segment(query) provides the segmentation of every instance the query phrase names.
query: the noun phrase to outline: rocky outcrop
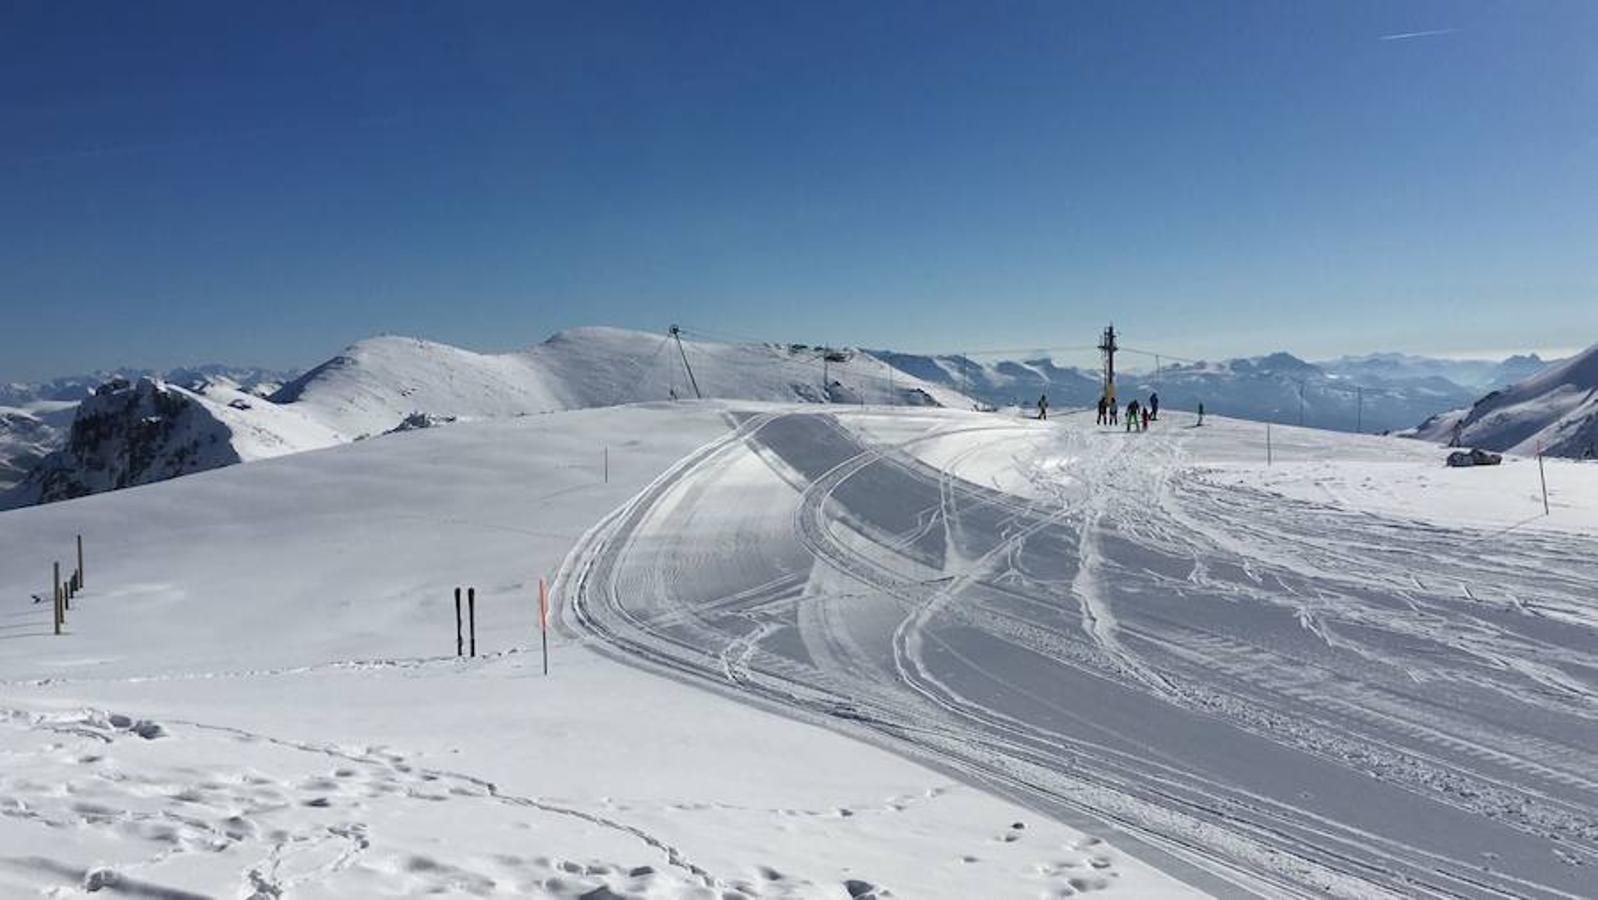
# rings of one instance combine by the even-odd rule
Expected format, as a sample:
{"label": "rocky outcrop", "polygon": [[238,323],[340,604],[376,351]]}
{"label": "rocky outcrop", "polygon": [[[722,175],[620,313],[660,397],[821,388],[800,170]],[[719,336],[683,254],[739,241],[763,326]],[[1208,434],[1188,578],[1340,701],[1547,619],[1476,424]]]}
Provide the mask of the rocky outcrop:
{"label": "rocky outcrop", "polygon": [[100,386],[79,405],[64,447],[46,456],[19,485],[0,497],[0,507],[12,507],[67,499],[147,483],[236,463],[241,460],[231,443],[231,430],[190,392],[147,377],[132,381],[118,377]]}

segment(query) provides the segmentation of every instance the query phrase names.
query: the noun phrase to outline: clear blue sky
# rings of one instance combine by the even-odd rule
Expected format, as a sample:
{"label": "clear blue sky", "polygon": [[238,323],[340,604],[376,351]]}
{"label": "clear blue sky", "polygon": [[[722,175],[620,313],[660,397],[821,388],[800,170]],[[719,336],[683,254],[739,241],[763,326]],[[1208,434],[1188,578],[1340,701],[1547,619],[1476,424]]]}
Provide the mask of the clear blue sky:
{"label": "clear blue sky", "polygon": [[117,364],[161,366],[206,360],[306,366],[373,332],[406,332],[486,350],[525,345],[563,327],[596,322],[657,330],[672,322],[734,334],[921,350],[1087,344],[1111,317],[1134,344],[1199,357],[1287,350],[1309,356],[1384,349],[1455,353],[1585,345],[1598,340],[1598,2],[1294,2],[792,3],[93,3],[11,0],[0,18],[0,379],[31,378]]}

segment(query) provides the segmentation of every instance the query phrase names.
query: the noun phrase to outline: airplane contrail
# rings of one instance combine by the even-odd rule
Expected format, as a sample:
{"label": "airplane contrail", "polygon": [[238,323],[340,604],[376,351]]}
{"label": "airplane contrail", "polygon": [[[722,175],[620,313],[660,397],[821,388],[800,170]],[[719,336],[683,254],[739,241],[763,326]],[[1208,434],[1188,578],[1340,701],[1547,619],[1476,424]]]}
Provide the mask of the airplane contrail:
{"label": "airplane contrail", "polygon": [[1391,41],[1447,35],[1456,32],[1457,28],[1447,28],[1445,29],[1438,29],[1382,35],[1378,39],[1384,41]]}

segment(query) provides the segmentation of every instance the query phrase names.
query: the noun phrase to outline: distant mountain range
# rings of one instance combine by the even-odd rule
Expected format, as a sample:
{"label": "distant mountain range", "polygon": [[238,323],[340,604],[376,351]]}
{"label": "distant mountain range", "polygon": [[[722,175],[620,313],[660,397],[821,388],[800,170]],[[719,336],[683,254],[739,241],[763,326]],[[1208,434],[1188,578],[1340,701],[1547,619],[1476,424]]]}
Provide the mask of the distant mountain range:
{"label": "distant mountain range", "polygon": [[1434,358],[1398,353],[1377,353],[1361,356],[1345,356],[1315,364],[1328,374],[1374,385],[1389,382],[1411,382],[1440,377],[1462,387],[1484,390],[1515,383],[1538,373],[1556,361],[1546,361],[1536,354],[1514,355],[1499,361]]}
{"label": "distant mountain range", "polygon": [[[557,334],[541,344],[512,353],[484,354],[414,338],[380,337],[362,341],[305,374],[213,365],[156,373],[122,370],[30,384],[0,384],[0,509],[48,502],[464,418],[488,418],[699,396],[762,401],[1030,407],[1045,393],[1055,408],[1092,405],[1100,395],[1100,373],[1040,359],[999,361],[783,344],[727,344],[610,328],[580,328]],[[1166,408],[1204,408],[1214,414],[1343,430],[1387,431],[1429,420],[1427,434],[1435,432],[1445,410],[1465,410],[1484,390],[1522,380],[1549,365],[1532,354],[1493,362],[1454,361],[1391,353],[1310,363],[1284,352],[1259,357],[1165,366],[1154,372],[1125,372],[1119,377],[1120,401],[1158,391]]]}
{"label": "distant mountain range", "polygon": [[[1201,402],[1210,413],[1260,421],[1296,424],[1346,431],[1382,432],[1406,428],[1438,412],[1469,404],[1486,389],[1513,383],[1549,365],[1534,354],[1494,362],[1448,360],[1393,353],[1353,356],[1313,364],[1283,351],[1264,356],[1163,366],[1157,371],[1123,371],[1117,375],[1119,402],[1158,393],[1164,407],[1195,410]],[[925,356],[886,351],[871,351],[903,371],[965,393],[987,404],[1032,406],[1045,393],[1056,408],[1094,406],[1102,390],[1099,370],[1057,366],[1049,359],[982,361],[962,356]]]}

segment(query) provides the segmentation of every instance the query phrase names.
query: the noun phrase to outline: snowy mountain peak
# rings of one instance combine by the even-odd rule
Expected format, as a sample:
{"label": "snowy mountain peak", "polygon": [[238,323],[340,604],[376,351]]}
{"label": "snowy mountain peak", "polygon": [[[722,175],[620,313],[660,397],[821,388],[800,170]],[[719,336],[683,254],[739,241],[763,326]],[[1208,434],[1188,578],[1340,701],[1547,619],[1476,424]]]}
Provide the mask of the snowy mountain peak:
{"label": "snowy mountain peak", "polygon": [[1283,350],[1263,356],[1230,360],[1228,364],[1232,371],[1249,374],[1274,374],[1295,377],[1306,375],[1320,375],[1325,374],[1317,367]]}
{"label": "snowy mountain peak", "polygon": [[205,411],[189,392],[146,376],[133,382],[119,376],[95,389],[79,406],[65,447],[47,456],[10,495],[11,505],[60,500],[159,480],[239,461],[226,427]]}

